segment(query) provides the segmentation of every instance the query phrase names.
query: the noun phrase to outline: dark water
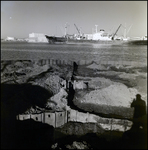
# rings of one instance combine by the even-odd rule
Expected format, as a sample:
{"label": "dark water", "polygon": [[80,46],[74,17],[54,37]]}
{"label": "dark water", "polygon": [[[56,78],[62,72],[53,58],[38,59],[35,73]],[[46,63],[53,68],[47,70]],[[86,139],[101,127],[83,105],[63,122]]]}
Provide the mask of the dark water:
{"label": "dark water", "polygon": [[76,61],[79,60],[98,61],[102,59],[104,60],[125,61],[135,61],[147,63],[147,45],[118,45],[88,44],[87,45],[81,44],[61,44],[53,45],[46,43],[36,43],[6,42],[2,42],[1,45],[1,59],[4,60],[25,60],[32,59],[30,60],[41,59],[60,59]]}

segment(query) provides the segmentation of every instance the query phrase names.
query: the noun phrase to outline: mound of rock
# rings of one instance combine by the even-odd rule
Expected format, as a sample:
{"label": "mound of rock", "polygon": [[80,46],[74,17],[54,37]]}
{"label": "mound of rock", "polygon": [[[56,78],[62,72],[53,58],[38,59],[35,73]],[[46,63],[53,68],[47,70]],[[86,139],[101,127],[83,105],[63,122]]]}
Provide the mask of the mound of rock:
{"label": "mound of rock", "polygon": [[135,92],[134,95],[130,91],[124,84],[118,83],[114,83],[116,84],[113,84],[105,88],[98,90],[94,90],[84,96],[82,101],[85,103],[91,102],[92,103],[98,104],[102,104],[114,106],[117,106],[130,107],[130,105],[132,101],[136,94]]}
{"label": "mound of rock", "polygon": [[87,66],[87,68],[99,70],[107,70],[107,68],[102,65],[98,64],[97,65],[94,61],[91,65]]}
{"label": "mound of rock", "polygon": [[133,110],[130,106],[137,93],[137,91],[136,89],[128,88],[124,84],[118,83],[115,82],[115,83],[105,88],[89,91],[77,91],[77,92],[73,101],[75,105],[79,108],[89,112],[94,112],[98,114],[101,114],[106,115],[109,117],[128,118],[132,118],[133,116]]}
{"label": "mound of rock", "polygon": [[64,110],[67,105],[67,99],[66,99],[68,95],[66,91],[62,88],[61,88],[59,93],[58,93],[54,95],[48,100],[46,104],[46,108],[51,108],[51,109],[56,111],[60,111]]}
{"label": "mound of rock", "polygon": [[60,89],[62,85],[61,84],[64,80],[57,75],[49,75],[49,77],[45,80],[44,85],[45,88],[48,89],[54,93],[52,94],[56,94],[60,92]]}

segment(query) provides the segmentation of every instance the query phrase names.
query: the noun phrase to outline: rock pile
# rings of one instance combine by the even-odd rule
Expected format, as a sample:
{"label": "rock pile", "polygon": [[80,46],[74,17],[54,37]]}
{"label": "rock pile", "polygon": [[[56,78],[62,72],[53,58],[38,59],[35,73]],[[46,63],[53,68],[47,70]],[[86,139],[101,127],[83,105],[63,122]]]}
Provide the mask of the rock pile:
{"label": "rock pile", "polygon": [[[1,83],[6,84],[18,84],[16,85],[28,84],[42,87],[54,95],[51,99],[47,100],[47,102],[45,105],[45,109],[53,108],[51,109],[55,111],[63,110],[65,106],[66,104],[67,106],[67,101],[66,96],[67,98],[67,92],[65,91],[66,85],[66,80],[68,72],[68,68],[70,71],[69,72],[69,73],[72,72],[72,68],[71,67],[71,71],[68,66],[63,69],[58,66],[54,65],[55,66],[43,65],[44,66],[39,65],[36,61],[19,60],[15,61],[3,61],[1,62],[2,66],[1,73]],[[25,114],[32,113],[37,113],[43,111],[42,109],[37,106],[33,106],[35,107],[28,108],[28,110],[26,110]],[[64,73],[67,72],[67,74]]]}
{"label": "rock pile", "polygon": [[55,111],[64,111],[62,110],[66,109],[67,103],[67,99],[68,93],[62,88],[61,88],[59,93],[56,94],[51,97],[47,102],[45,107],[48,108],[50,108]]}
{"label": "rock pile", "polygon": [[115,83],[105,88],[98,90],[94,90],[89,93],[85,95],[81,101],[83,101],[83,103],[90,103],[101,104],[113,106],[117,106],[130,107],[130,105],[132,101],[136,94],[137,93],[131,93],[129,89],[124,85],[120,83]]}

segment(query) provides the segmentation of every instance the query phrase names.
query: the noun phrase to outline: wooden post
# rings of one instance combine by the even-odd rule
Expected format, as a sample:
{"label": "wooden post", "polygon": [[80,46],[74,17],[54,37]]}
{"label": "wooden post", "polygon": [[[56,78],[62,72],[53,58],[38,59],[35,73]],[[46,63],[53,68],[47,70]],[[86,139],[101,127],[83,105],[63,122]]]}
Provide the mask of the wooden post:
{"label": "wooden post", "polygon": [[56,127],[56,118],[57,120],[56,115],[56,111],[55,114],[55,129]]}

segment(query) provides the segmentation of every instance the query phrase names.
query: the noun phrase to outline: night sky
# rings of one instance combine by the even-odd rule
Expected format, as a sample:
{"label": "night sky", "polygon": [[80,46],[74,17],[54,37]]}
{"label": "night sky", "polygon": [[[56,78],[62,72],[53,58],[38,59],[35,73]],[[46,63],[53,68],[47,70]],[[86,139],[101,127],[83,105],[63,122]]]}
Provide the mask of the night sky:
{"label": "night sky", "polygon": [[78,33],[74,25],[75,24],[81,29],[83,33],[91,33],[95,29],[95,25],[98,25],[98,31],[103,28],[107,32],[111,33],[116,31],[119,25],[122,24],[122,27],[118,30],[118,35],[123,35],[124,27],[128,30],[131,25],[133,25],[129,31],[127,36],[132,37],[139,37],[147,35],[147,1],[1,1],[1,38],[5,38],[8,36],[12,36],[18,38],[25,38],[29,36],[29,33],[35,32],[36,33],[45,33],[43,34],[62,36],[65,32],[64,26],[67,22],[67,30],[68,34]]}

